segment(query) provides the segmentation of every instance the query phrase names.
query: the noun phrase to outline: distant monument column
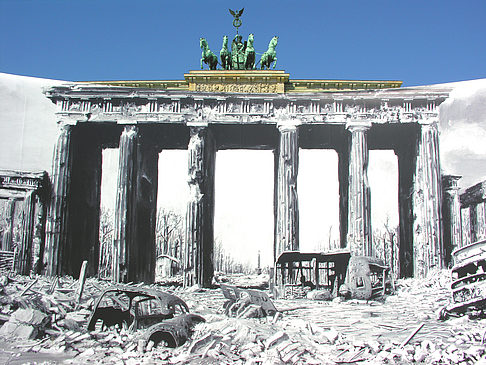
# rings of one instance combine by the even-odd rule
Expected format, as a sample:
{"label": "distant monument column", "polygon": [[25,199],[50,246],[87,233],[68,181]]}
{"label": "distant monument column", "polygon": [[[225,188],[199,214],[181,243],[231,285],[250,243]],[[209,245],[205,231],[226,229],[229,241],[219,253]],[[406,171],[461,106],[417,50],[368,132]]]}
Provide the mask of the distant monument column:
{"label": "distant monument column", "polygon": [[184,286],[188,287],[197,284],[204,287],[210,287],[214,273],[213,260],[214,232],[214,186],[216,150],[214,138],[211,131],[205,126],[193,126],[190,131],[190,140],[188,146],[188,181],[190,192],[186,215],[186,223],[184,261]]}
{"label": "distant monument column", "polygon": [[157,169],[158,155],[156,151],[146,146],[137,126],[129,125],[124,128],[120,138],[119,151],[119,164],[115,216],[113,266],[113,279],[117,282],[153,282],[155,273],[155,225],[156,217]]}
{"label": "distant monument column", "polygon": [[363,255],[372,256],[371,207],[370,191],[367,173],[368,165],[368,153],[367,132],[371,126],[369,124],[355,123],[348,123],[346,126],[350,133],[349,144],[349,182],[348,205],[348,223],[347,246],[350,250],[352,255]]}
{"label": "distant monument column", "polygon": [[297,126],[279,126],[280,136],[280,141],[278,149],[276,152],[276,171],[275,188],[276,192],[275,211],[275,255],[274,260],[276,260],[282,252],[299,250],[299,216],[297,186],[297,181],[299,158],[298,131]]}
{"label": "distant monument column", "polygon": [[46,247],[45,252],[46,274],[52,276],[62,274],[62,265],[64,249],[63,245],[67,242],[68,237],[67,220],[68,216],[67,201],[67,197],[69,190],[72,163],[71,158],[71,139],[72,125],[62,125],[60,129],[56,145],[54,151],[54,155],[51,181],[52,181],[51,199],[46,221]]}
{"label": "distant monument column", "polygon": [[443,202],[442,211],[443,217],[444,241],[445,261],[448,265],[451,261],[451,253],[457,248],[461,247],[462,234],[461,219],[461,210],[459,193],[458,180],[462,177],[451,175],[446,175],[442,177],[443,197]]}
{"label": "distant monument column", "polygon": [[438,128],[436,123],[422,124],[418,140],[414,182],[413,205],[413,210],[415,218],[413,236],[414,277],[424,277],[431,267],[444,267],[444,255],[441,226],[442,216],[441,206],[442,204],[442,192],[441,177],[439,155],[439,147]]}

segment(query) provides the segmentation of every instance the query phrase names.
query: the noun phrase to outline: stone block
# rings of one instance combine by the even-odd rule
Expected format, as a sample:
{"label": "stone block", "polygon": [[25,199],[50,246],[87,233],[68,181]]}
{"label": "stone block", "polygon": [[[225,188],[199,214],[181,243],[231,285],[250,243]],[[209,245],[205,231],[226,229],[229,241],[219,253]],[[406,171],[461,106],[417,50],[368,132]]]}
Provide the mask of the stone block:
{"label": "stone block", "polygon": [[33,326],[16,322],[6,322],[0,329],[0,335],[4,337],[13,337],[23,339],[33,339],[38,335],[38,330]]}
{"label": "stone block", "polygon": [[39,333],[43,331],[49,320],[49,318],[46,314],[34,309],[28,308],[26,309],[19,309],[13,313],[10,319],[0,329],[0,335],[6,337],[10,337],[10,336],[23,339],[35,339]]}
{"label": "stone block", "polygon": [[277,332],[266,340],[265,343],[265,348],[268,349],[273,346],[280,344],[280,343],[289,339],[289,337],[287,333],[280,331],[278,332]]}
{"label": "stone block", "polygon": [[313,290],[307,293],[307,298],[311,300],[322,301],[324,301],[333,300],[331,291],[327,290]]}
{"label": "stone block", "polygon": [[15,322],[32,325],[33,326],[45,326],[48,320],[48,316],[45,314],[37,310],[30,308],[25,309],[19,309],[13,313],[12,318],[11,316],[10,322]]}

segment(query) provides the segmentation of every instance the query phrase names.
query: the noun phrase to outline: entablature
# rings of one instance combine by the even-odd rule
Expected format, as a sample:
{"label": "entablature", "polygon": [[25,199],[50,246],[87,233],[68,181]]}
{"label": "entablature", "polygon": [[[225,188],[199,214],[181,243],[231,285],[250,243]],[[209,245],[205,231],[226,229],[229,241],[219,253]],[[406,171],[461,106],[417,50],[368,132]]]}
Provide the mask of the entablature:
{"label": "entablature", "polygon": [[47,179],[47,172],[30,172],[7,170],[0,170],[0,189],[7,189],[11,190],[24,191],[39,190],[45,187]]}
{"label": "entablature", "polygon": [[345,124],[350,120],[362,120],[368,123],[429,123],[438,121],[438,106],[448,97],[450,90],[445,88],[418,87],[397,89],[350,91],[315,93],[272,94],[264,93],[227,93],[175,91],[106,86],[87,84],[68,84],[49,88],[44,92],[58,107],[57,114],[61,121],[71,124],[84,122],[141,123],[197,123],[201,122],[220,123],[250,123],[281,124],[286,121],[296,121],[300,124],[327,123],[332,124]]}

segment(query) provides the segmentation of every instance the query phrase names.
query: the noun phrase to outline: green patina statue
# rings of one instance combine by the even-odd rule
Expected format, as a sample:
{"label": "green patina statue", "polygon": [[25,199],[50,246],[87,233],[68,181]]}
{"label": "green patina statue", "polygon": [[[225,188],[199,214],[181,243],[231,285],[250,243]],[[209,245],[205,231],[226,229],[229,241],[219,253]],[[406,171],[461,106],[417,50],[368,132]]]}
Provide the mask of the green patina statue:
{"label": "green patina statue", "polygon": [[216,70],[217,65],[218,63],[217,56],[210,50],[207,42],[205,38],[200,38],[200,46],[202,50],[202,54],[200,63],[201,65],[201,69],[203,69],[203,62],[207,64],[208,65],[210,70]]}
{"label": "green patina statue", "polygon": [[232,42],[231,51],[231,68],[235,70],[241,70],[245,69],[245,54],[246,46],[247,45],[242,42],[242,36],[238,34],[234,37],[234,38]]}
{"label": "green patina statue", "polygon": [[[244,8],[235,11],[228,9],[234,18],[233,25],[238,30],[231,44],[231,52],[228,47],[228,36],[223,36],[223,42],[220,54],[221,66],[223,70],[252,70],[256,67],[255,62],[256,54],[254,46],[254,34],[249,34],[247,41],[243,42],[242,37],[239,33],[238,29],[242,24],[240,17],[243,14]],[[261,65],[261,69],[270,69],[273,61],[273,67],[275,70],[277,59],[275,49],[279,38],[275,35],[270,42],[267,51],[262,56],[259,62]],[[210,51],[208,44],[205,38],[200,38],[200,46],[202,50],[201,65],[201,69],[203,69],[203,62],[207,64],[210,70],[216,70],[218,62],[217,56]]]}
{"label": "green patina statue", "polygon": [[220,55],[221,65],[224,70],[228,70],[231,69],[231,54],[228,49],[228,37],[224,35],[223,39],[223,43],[222,48],[220,52]]}
{"label": "green patina statue", "polygon": [[234,19],[233,22],[233,26],[237,28],[237,34],[238,32],[238,28],[241,26],[242,22],[239,18],[243,14],[244,8],[242,8],[242,9],[238,11],[239,10],[234,11],[230,9],[229,10],[230,14],[233,15]]}
{"label": "green patina statue", "polygon": [[250,69],[254,69],[255,61],[255,50],[253,45],[254,41],[254,35],[250,34],[246,43],[245,56],[245,69],[249,70]]}
{"label": "green patina statue", "polygon": [[261,67],[262,70],[266,68],[269,69],[272,62],[274,62],[273,68],[275,69],[277,61],[276,53],[275,48],[277,46],[278,38],[277,36],[274,36],[271,40],[269,44],[268,49],[262,56],[260,61]]}

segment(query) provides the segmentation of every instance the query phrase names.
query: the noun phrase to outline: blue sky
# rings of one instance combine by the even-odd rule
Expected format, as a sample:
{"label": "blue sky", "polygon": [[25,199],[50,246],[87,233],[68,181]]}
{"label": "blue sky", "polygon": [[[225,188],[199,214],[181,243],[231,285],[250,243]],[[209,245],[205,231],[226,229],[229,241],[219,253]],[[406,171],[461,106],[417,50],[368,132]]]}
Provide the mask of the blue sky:
{"label": "blue sky", "polygon": [[223,35],[233,36],[235,32],[228,8],[237,9],[245,7],[240,32],[246,38],[249,33],[254,33],[256,52],[264,52],[272,35],[279,35],[277,68],[286,70],[295,79],[373,79],[404,80],[404,86],[449,82],[486,77],[486,1],[315,1],[162,1],[89,0],[81,1],[53,0],[0,0],[0,72],[65,80],[109,80],[182,79],[184,73],[191,69],[198,69],[200,56],[199,37],[206,37],[212,50],[219,54]]}

